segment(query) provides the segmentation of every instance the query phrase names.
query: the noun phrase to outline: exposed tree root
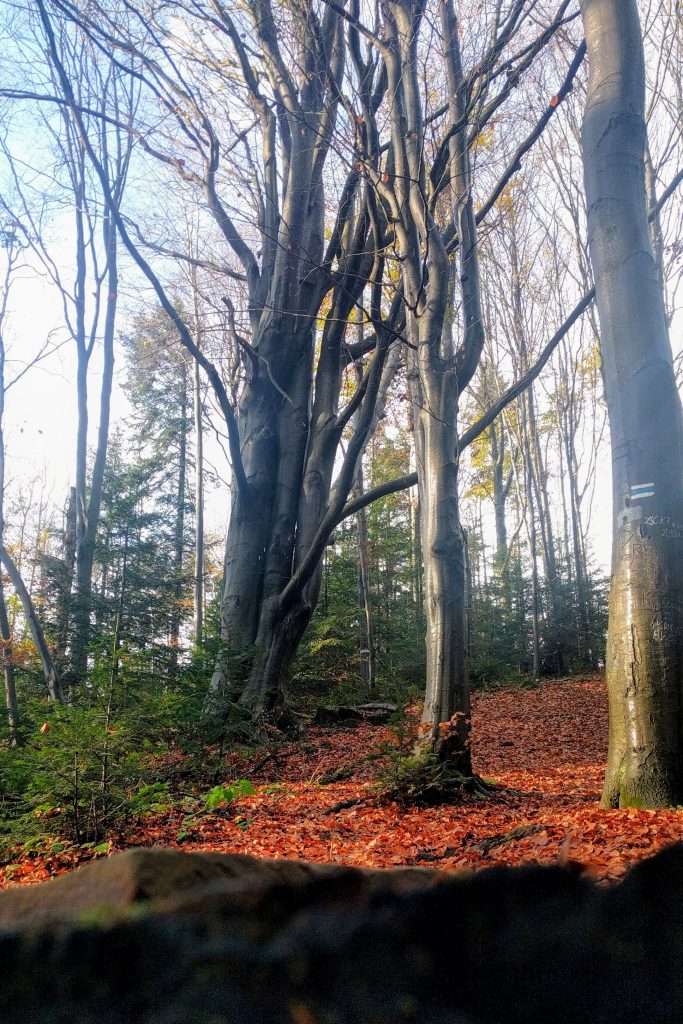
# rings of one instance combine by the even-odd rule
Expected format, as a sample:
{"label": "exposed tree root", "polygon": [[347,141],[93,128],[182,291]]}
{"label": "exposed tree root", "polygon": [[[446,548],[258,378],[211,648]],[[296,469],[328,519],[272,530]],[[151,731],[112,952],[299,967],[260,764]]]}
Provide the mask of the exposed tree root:
{"label": "exposed tree root", "polygon": [[455,803],[469,799],[486,799],[498,788],[474,773],[465,775],[449,761],[431,752],[410,755],[390,757],[387,770],[383,772],[378,782],[378,789],[381,796],[388,800],[393,800],[403,805],[435,805],[445,803]]}

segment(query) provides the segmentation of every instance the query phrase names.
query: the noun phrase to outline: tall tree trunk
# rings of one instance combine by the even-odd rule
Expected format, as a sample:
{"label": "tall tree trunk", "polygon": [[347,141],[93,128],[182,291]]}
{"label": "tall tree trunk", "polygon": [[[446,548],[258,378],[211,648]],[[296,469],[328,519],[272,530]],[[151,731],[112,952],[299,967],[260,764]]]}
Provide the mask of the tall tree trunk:
{"label": "tall tree trunk", "polygon": [[77,509],[76,488],[71,486],[64,514],[64,530],[62,548],[63,557],[58,588],[55,633],[55,661],[62,666],[66,663],[72,591],[76,549],[76,527]]}
{"label": "tall tree trunk", "polygon": [[112,657],[110,673],[110,687],[112,693],[119,674],[121,641],[124,609],[127,595],[128,573],[129,534],[126,526],[124,537],[124,543],[122,563],[113,642],[112,647]]}
{"label": "tall tree trunk", "polygon": [[580,0],[591,69],[582,137],[590,251],[595,280],[600,323],[604,376],[612,443],[614,534],[608,634],[607,665],[610,716],[608,765],[603,796],[603,806],[658,806],[683,804],[683,606],[683,427],[668,338],[659,269],[653,256],[647,219],[644,165],[646,134],[644,119],[644,56],[636,0]]}
{"label": "tall tree trunk", "polygon": [[178,660],[183,589],[183,564],[185,545],[185,519],[188,419],[188,409],[187,365],[183,363],[183,379],[181,399],[178,443],[179,447],[173,553],[173,598],[171,606],[171,618],[169,631],[170,651],[170,674],[174,675],[178,668]]}
{"label": "tall tree trunk", "polygon": [[[300,571],[308,559],[320,526],[334,503],[343,503],[355,479],[359,460],[383,410],[388,389],[398,366],[398,348],[387,351],[385,340],[366,371],[374,380],[367,390],[368,402],[364,403],[353,418],[353,439],[349,442],[346,463],[333,485],[337,447],[342,427],[336,415],[330,415],[330,400],[325,388],[317,388],[310,429],[307,422],[311,382],[306,370],[308,360],[302,358],[300,370],[288,387],[289,401],[282,403],[278,423],[279,472],[271,541],[267,554],[261,610],[254,654],[247,683],[240,696],[240,702],[258,713],[272,710],[284,700],[284,687],[291,664],[318,601],[321,583],[321,561],[311,570],[305,583],[283,611],[281,595],[292,572],[292,557],[295,572]],[[331,390],[339,389],[331,373]]]}
{"label": "tall tree trunk", "polygon": [[505,510],[505,505],[509,488],[509,482],[505,478],[505,437],[504,428],[501,423],[500,437],[498,431],[498,424],[495,420],[488,429],[491,451],[496,545],[495,560],[498,567],[504,566],[507,558],[507,528]]}
{"label": "tall tree trunk", "polygon": [[[278,397],[273,402],[276,412],[274,423],[274,451],[276,460],[272,473],[272,492],[268,512],[267,530],[264,536],[263,571],[258,606],[255,610],[253,648],[247,680],[239,695],[240,703],[257,713],[268,712],[283,703],[285,679],[292,659],[311,616],[319,591],[319,570],[314,574],[315,582],[301,593],[285,615],[281,614],[279,598],[291,576],[297,541],[302,531],[301,499],[303,470],[308,433],[309,403],[311,385],[309,354],[313,335],[308,331],[298,347],[298,359],[283,381],[288,400]],[[326,483],[323,501],[328,495],[330,474],[323,472],[319,478]],[[317,518],[310,523],[311,528],[318,524]]]}
{"label": "tall tree trunk", "polygon": [[423,483],[420,491],[421,521],[425,574],[425,598],[427,625],[426,651],[427,659],[426,686],[423,719],[425,738],[438,755],[449,760],[463,775],[471,775],[471,762],[468,738],[470,713],[467,662],[467,620],[465,556],[462,531],[459,520],[457,430],[454,419],[456,381],[439,382],[427,400],[419,418],[418,472]]}
{"label": "tall tree trunk", "polygon": [[76,532],[76,570],[74,603],[74,624],[71,651],[71,675],[73,683],[81,682],[86,674],[91,622],[93,565],[101,507],[108,446],[114,366],[114,341],[118,292],[117,235],[109,209],[103,220],[103,239],[107,260],[107,301],[103,333],[103,366],[100,396],[98,434],[89,493],[87,487],[88,397],[87,380],[90,352],[83,343],[79,344],[77,373],[78,419],[76,488],[77,509]]}
{"label": "tall tree trunk", "polygon": [[245,496],[236,485],[233,490],[229,528],[226,543],[223,590],[221,602],[221,647],[211,679],[206,705],[207,712],[220,711],[227,701],[236,699],[244,682],[244,671],[256,638],[262,594],[266,546],[269,531],[275,479],[277,472],[276,429],[273,412],[272,389],[260,378],[249,383],[241,404],[238,422],[242,442],[241,453],[245,474],[250,486],[249,494]]}
{"label": "tall tree trunk", "polygon": [[10,741],[13,747],[20,743],[19,718],[19,709],[17,697],[14,666],[12,658],[12,638],[8,616],[3,583],[0,578],[0,636],[2,640],[2,657],[5,703]]}
{"label": "tall tree trunk", "polygon": [[582,658],[588,667],[593,668],[595,664],[590,637],[589,588],[585,553],[583,549],[583,535],[581,525],[581,498],[579,493],[577,461],[573,436],[570,436],[569,427],[565,432],[565,441],[566,461],[569,485],[572,541],[577,611],[580,630],[580,643],[579,648]]}
{"label": "tall tree trunk", "polygon": [[[361,508],[356,516],[358,547],[358,585],[359,607],[359,656],[364,689],[369,695],[375,689],[375,636],[373,610],[371,602],[368,528],[367,523],[367,509]],[[364,489],[364,478],[362,464],[360,462],[357,477],[357,486],[358,494],[362,494]]]}
{"label": "tall tree trunk", "polygon": [[34,606],[24,582],[4,544],[0,543],[0,562],[4,565],[10,580],[21,603],[25,617],[40,659],[47,686],[50,699],[60,703],[64,703],[64,697],[59,677]]}
{"label": "tall tree trunk", "polygon": [[533,462],[533,456],[530,446],[527,417],[527,396],[523,395],[521,399],[522,438],[524,449],[524,481],[526,494],[527,524],[531,572],[532,658],[532,677],[534,681],[538,680],[540,672],[540,611],[537,534]]}
{"label": "tall tree trunk", "polygon": [[194,424],[195,436],[195,545],[194,568],[194,642],[197,649],[203,644],[204,619],[204,562],[205,558],[204,547],[204,494],[203,415],[200,370],[199,364],[195,360],[193,371]]}

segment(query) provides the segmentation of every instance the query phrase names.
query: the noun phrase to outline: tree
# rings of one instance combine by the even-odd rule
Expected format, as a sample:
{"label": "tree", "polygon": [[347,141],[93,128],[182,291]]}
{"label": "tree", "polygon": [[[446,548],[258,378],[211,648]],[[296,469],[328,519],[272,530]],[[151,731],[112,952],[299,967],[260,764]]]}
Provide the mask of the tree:
{"label": "tree", "polygon": [[[123,241],[154,287],[181,340],[204,369],[218,399],[228,432],[235,482],[227,552],[222,622],[226,657],[219,658],[211,687],[213,704],[238,697],[255,711],[271,709],[280,700],[282,679],[317,599],[320,556],[350,492],[357,460],[366,442],[386,352],[397,332],[385,331],[380,303],[383,283],[382,224],[371,183],[363,181],[352,160],[341,164],[343,184],[325,241],[325,174],[342,99],[340,83],[347,52],[341,16],[331,8],[299,5],[274,13],[268,0],[252,0],[234,15],[222,5],[178,5],[177,15],[186,19],[190,51],[194,31],[212,38],[201,62],[189,61],[194,80],[181,78],[168,49],[182,43],[163,12],[144,11],[128,25],[102,5],[82,10],[67,4],[57,6],[116,57],[121,56],[164,109],[188,155],[179,161],[172,137],[169,154],[161,149],[170,136],[160,136],[149,150],[201,195],[207,212],[240,269],[222,263],[223,283],[236,281],[246,298],[247,316],[234,317],[229,300],[226,328],[239,342],[242,375],[237,417],[218,369],[199,348],[118,211],[113,213]],[[366,347],[375,351],[354,397],[340,410],[341,381],[354,355],[346,339],[346,320],[372,274],[377,285]],[[65,65],[59,57],[55,27],[46,3],[37,3],[65,97],[79,124],[82,142],[107,193],[106,177]],[[244,178],[231,152],[237,148],[253,174],[245,181],[245,194],[253,198],[255,239],[240,234],[220,163],[222,157]],[[226,671],[232,650],[255,654],[247,681],[229,680]],[[338,444],[351,417],[360,406],[359,420],[331,495]],[[381,100],[385,90],[376,68],[368,68],[363,86]],[[218,133],[233,124],[236,104],[250,127],[227,140]],[[341,149],[361,131],[351,116],[346,123]],[[324,301],[321,348],[316,361],[316,325]],[[140,27],[149,31],[144,45],[136,45]],[[232,70],[235,61],[241,73],[236,87]],[[247,28],[254,46],[242,42]]]}
{"label": "tree", "polygon": [[645,186],[644,55],[636,0],[581,0],[591,73],[582,136],[590,253],[596,285],[605,385],[612,444],[614,533],[608,633],[607,674],[610,703],[609,757],[603,797],[604,806],[657,806],[683,803],[683,652],[682,648],[683,552],[683,425],[668,336],[660,275],[651,247]]}
{"label": "tree", "polygon": [[191,467],[190,446],[193,394],[192,367],[190,357],[175,341],[172,326],[163,311],[158,310],[147,316],[139,316],[134,320],[131,333],[123,339],[127,355],[127,391],[134,413],[133,432],[140,458],[147,461],[149,487],[160,509],[164,506],[172,537],[172,555],[167,575],[173,594],[168,623],[169,668],[171,675],[177,671],[182,610],[189,596],[187,584],[189,576],[185,562],[188,503],[188,480]]}
{"label": "tree", "polygon": [[[55,167],[47,176],[44,168],[24,168],[21,139],[12,134],[1,143],[17,200],[12,205],[0,196],[0,206],[12,217],[22,241],[31,248],[40,267],[62,298],[64,329],[73,342],[76,356],[77,434],[75,448],[75,488],[67,532],[73,524],[73,545],[66,555],[60,655],[62,659],[70,623],[70,681],[76,683],[85,679],[90,629],[93,562],[107,452],[114,365],[114,349],[118,295],[118,244],[113,212],[121,203],[133,145],[132,125],[136,86],[104,63],[89,39],[61,30],[53,37],[54,59],[31,69],[31,86],[52,90],[52,103],[38,104],[37,130],[47,142]],[[106,187],[102,188],[79,139],[79,125],[71,108],[62,99],[55,62],[68,70],[74,94],[96,148]],[[90,474],[88,463],[89,428],[92,420],[92,403],[89,397],[93,355],[101,344],[102,362],[97,438]],[[64,265],[63,242],[51,238],[51,220],[69,217],[74,276],[72,284]],[[106,119],[108,108],[116,109],[118,119]],[[32,23],[30,40],[39,29]]]}
{"label": "tree", "polygon": [[[4,568],[23,609],[24,617],[38,653],[45,679],[49,698],[61,703],[64,699],[61,682],[30,593],[15,562],[6,546],[5,521],[6,454],[3,424],[6,396],[9,389],[26,370],[40,360],[45,351],[45,347],[11,380],[6,380],[6,324],[9,294],[13,275],[17,268],[19,255],[23,247],[17,235],[17,226],[13,222],[3,231],[2,244],[6,254],[6,264],[0,299],[0,566]],[[11,658],[13,640],[4,592],[3,582],[0,577],[0,635],[3,647],[3,670],[9,729],[13,742],[17,742],[19,737],[19,720],[14,668]]]}

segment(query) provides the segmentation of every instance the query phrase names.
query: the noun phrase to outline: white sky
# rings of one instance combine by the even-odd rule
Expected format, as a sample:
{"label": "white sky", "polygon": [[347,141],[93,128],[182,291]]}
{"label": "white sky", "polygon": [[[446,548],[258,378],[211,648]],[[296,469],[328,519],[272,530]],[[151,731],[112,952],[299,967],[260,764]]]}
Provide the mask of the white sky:
{"label": "white sky", "polygon": [[[62,327],[62,309],[54,288],[37,274],[23,273],[13,282],[7,318],[7,349],[6,382],[11,381],[40,348],[50,335],[63,342],[53,352],[30,369],[8,392],[4,419],[8,491],[13,492],[19,484],[44,475],[51,502],[58,511],[66,504],[69,486],[74,482],[77,420],[75,346]],[[224,536],[229,512],[229,493],[226,486],[218,491],[207,490],[207,532]],[[101,352],[97,345],[92,355],[89,376],[89,444],[94,445],[97,431],[101,382]],[[125,396],[125,368],[121,346],[117,344],[111,422],[113,428],[129,415],[131,410]],[[210,430],[205,437],[206,458],[224,479],[229,479],[229,467]],[[124,293],[118,323],[119,331],[124,330],[131,319],[125,307],[129,304]]]}

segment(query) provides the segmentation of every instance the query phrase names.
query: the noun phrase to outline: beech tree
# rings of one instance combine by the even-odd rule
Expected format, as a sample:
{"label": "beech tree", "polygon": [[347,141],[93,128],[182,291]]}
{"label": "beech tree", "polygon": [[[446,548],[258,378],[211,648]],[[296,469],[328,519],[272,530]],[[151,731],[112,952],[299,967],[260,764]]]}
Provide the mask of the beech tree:
{"label": "beech tree", "polygon": [[648,224],[645,182],[646,127],[644,117],[645,83],[643,48],[636,0],[581,0],[591,74],[583,127],[584,167],[590,252],[596,285],[605,385],[612,444],[614,534],[607,653],[607,676],[610,705],[609,753],[603,800],[605,806],[657,806],[683,803],[683,651],[682,647],[683,553],[683,426],[668,334],[659,268],[653,254]]}
{"label": "beech tree", "polygon": [[[257,713],[277,706],[288,667],[318,598],[321,554],[336,523],[376,497],[373,493],[348,501],[374,420],[390,348],[400,342],[412,355],[411,376],[427,576],[427,743],[440,746],[450,720],[466,772],[468,763],[462,540],[457,509],[458,450],[492,422],[494,415],[457,439],[457,398],[476,370],[482,343],[476,225],[489,215],[502,191],[572,85],[584,53],[576,50],[563,82],[475,209],[469,151],[570,14],[568,1],[548,6],[537,24],[537,3],[492,4],[471,27],[472,67],[463,69],[454,4],[439,5],[439,43],[434,46],[426,3],[387,3],[366,10],[359,3],[305,3],[275,8],[266,0],[250,0],[236,12],[220,4],[174,4],[172,19],[162,10],[36,1],[63,96],[79,126],[80,138],[107,195],[106,175],[56,44],[54,21],[68,20],[97,41],[119,69],[125,66],[163,111],[161,130],[135,134],[139,144],[199,199],[233,260],[212,261],[226,288],[226,329],[240,351],[239,405],[235,414],[219,369],[197,345],[189,325],[174,307],[148,254],[171,255],[171,247],[143,241],[114,203],[113,213],[122,241],[154,289],[183,344],[205,370],[226,421],[234,476],[222,615],[224,650],[213,675],[210,704],[219,707],[236,698]],[[426,64],[438,59],[447,84],[443,101],[430,88]],[[355,391],[344,406],[340,386],[353,362],[361,371]],[[462,301],[462,345],[455,346],[450,307]],[[349,332],[353,309],[360,308],[366,330],[360,343]],[[241,206],[230,195],[235,175],[243,186]],[[252,209],[254,228],[245,227],[244,203]],[[350,426],[342,459],[338,462],[339,443]]]}

